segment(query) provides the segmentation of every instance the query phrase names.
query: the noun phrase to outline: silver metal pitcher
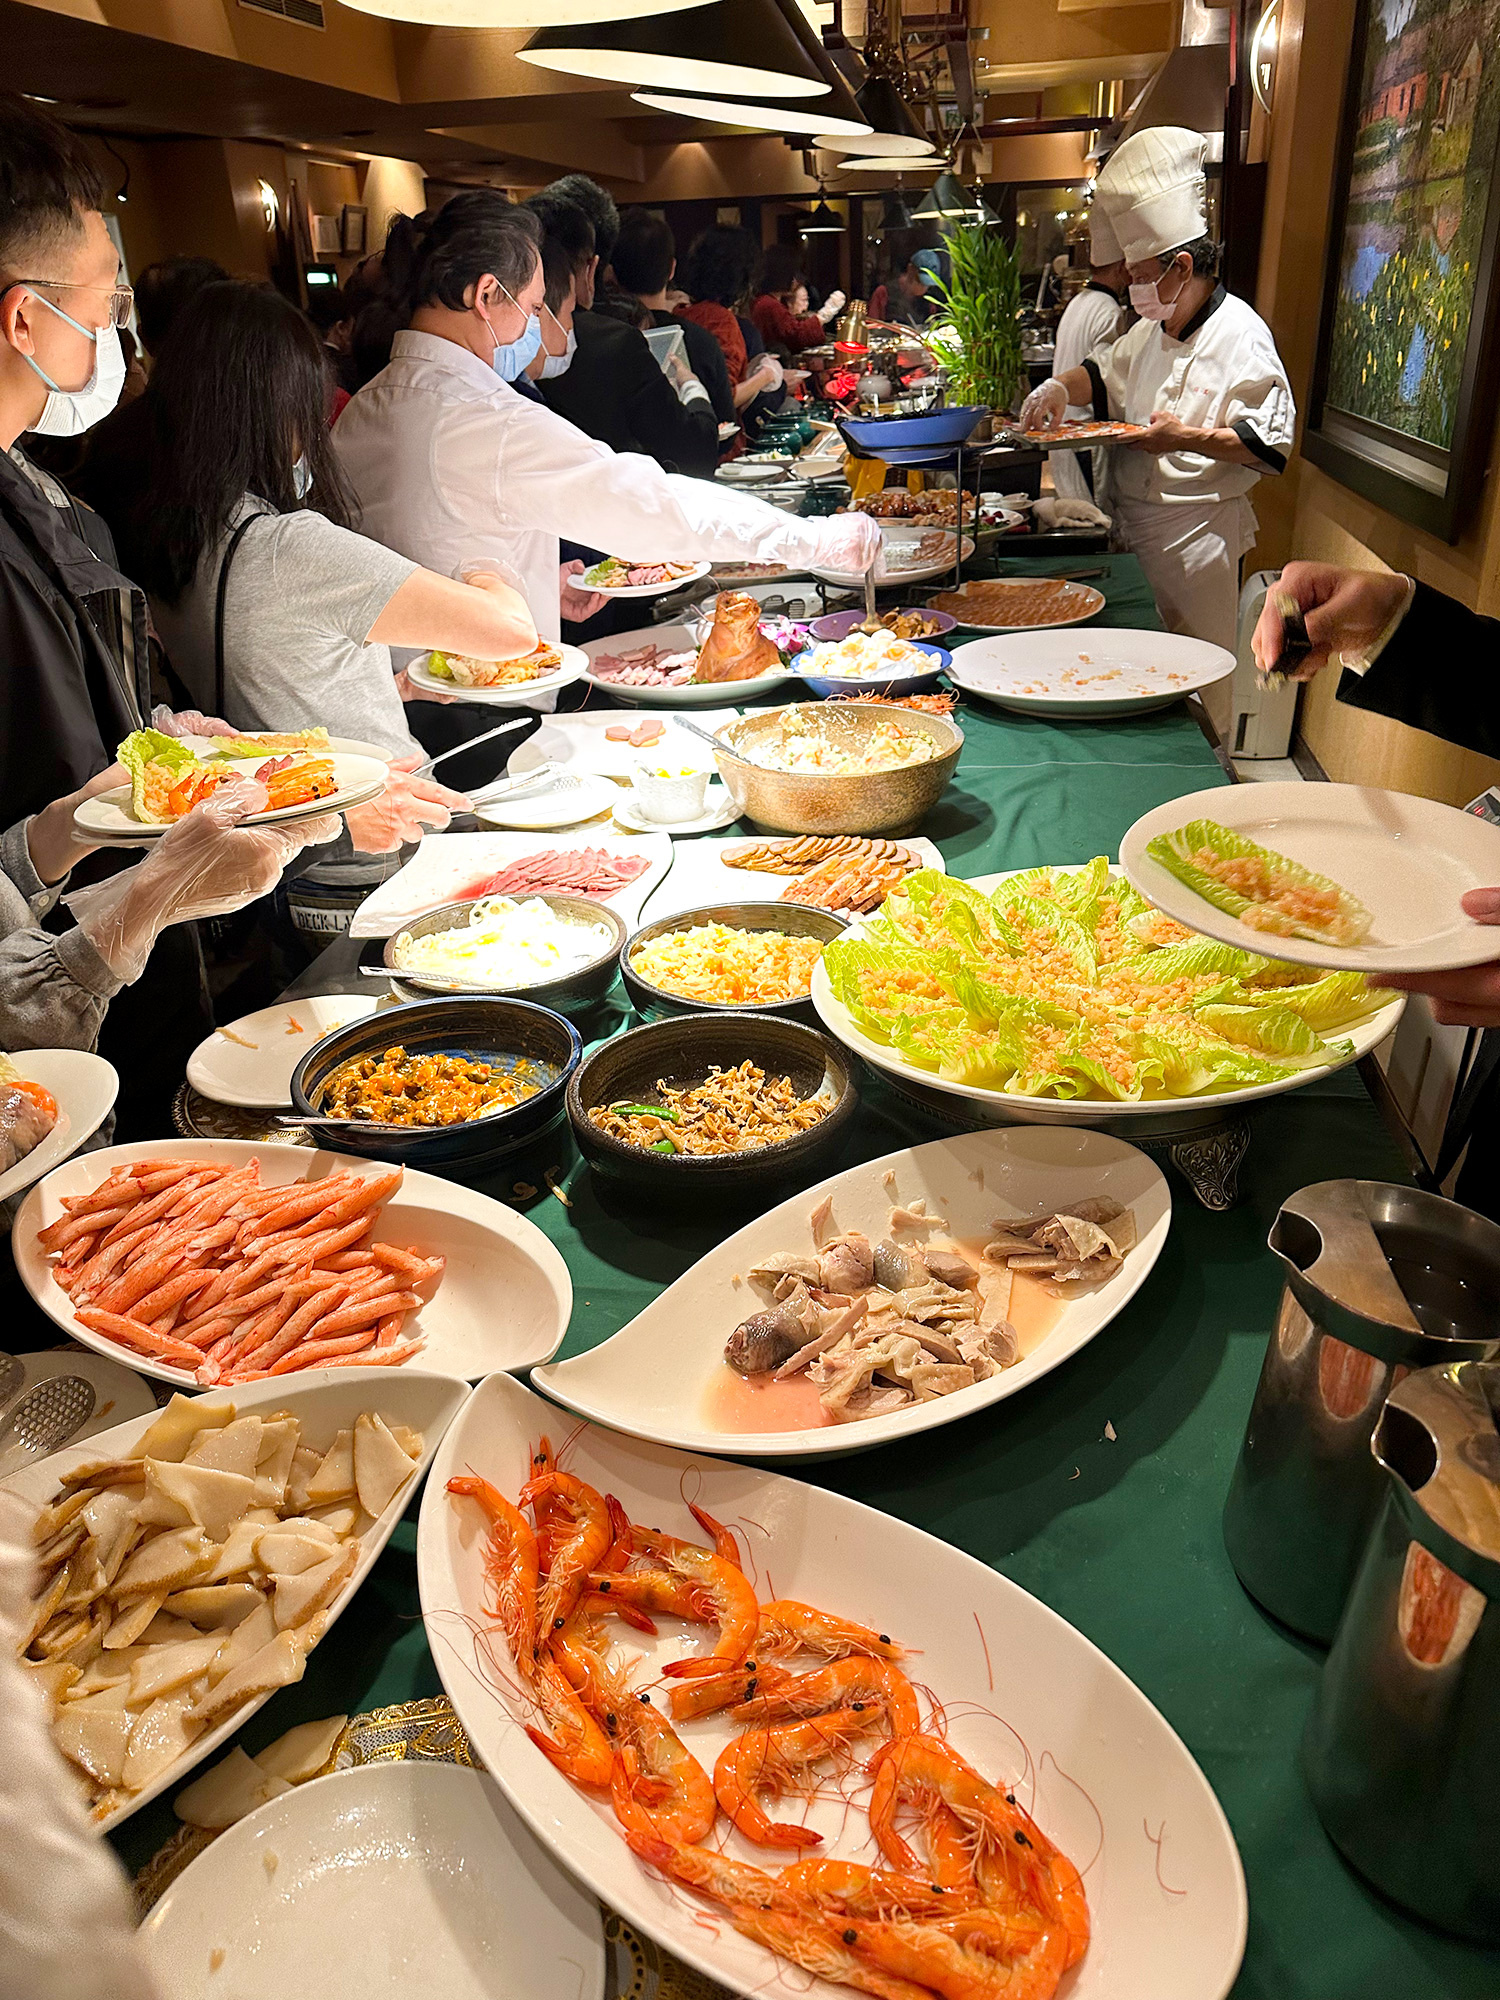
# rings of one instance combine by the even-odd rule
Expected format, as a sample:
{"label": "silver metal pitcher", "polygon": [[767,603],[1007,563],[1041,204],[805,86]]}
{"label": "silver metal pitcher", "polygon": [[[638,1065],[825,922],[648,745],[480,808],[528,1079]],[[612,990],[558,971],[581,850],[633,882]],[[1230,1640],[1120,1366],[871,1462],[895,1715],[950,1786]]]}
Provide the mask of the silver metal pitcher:
{"label": "silver metal pitcher", "polygon": [[1419,1371],[1393,1389],[1370,1447],[1386,1493],[1323,1674],[1302,1747],[1305,1777],[1325,1829],[1353,1866],[1388,1897],[1444,1929],[1479,1943],[1500,1944],[1500,1432],[1500,1363],[1467,1363]]}
{"label": "silver metal pitcher", "polygon": [[1500,1355],[1500,1226],[1452,1201],[1419,1190],[1371,1181],[1345,1180],[1312,1184],[1285,1201],[1269,1233],[1268,1245],[1284,1266],[1286,1281],[1224,1513],[1225,1546],[1243,1585],[1276,1619],[1324,1645],[1331,1640],[1383,1493],[1384,1479],[1369,1453],[1370,1438],[1391,1388],[1413,1369]]}

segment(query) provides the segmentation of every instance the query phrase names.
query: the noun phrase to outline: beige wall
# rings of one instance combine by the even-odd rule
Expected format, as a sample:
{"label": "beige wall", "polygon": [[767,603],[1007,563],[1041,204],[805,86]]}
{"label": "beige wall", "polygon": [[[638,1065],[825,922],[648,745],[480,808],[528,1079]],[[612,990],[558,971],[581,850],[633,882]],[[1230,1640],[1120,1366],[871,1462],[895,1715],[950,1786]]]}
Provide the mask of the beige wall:
{"label": "beige wall", "polygon": [[[1306,408],[1314,366],[1344,79],[1356,0],[1284,0],[1281,49],[1270,130],[1267,206],[1257,302],[1275,334],[1302,413]],[[1296,456],[1281,480],[1261,480],[1254,497],[1261,533],[1247,568],[1278,566],[1296,556],[1357,566],[1398,568],[1487,613],[1500,612],[1500,513],[1491,483],[1480,512],[1457,545],[1444,544],[1371,504]],[[1461,804],[1500,777],[1500,766],[1394,722],[1361,713],[1336,702],[1334,677],[1325,673],[1304,696],[1301,733],[1331,778],[1384,785]],[[1500,451],[1499,432],[1491,443],[1491,465]]]}

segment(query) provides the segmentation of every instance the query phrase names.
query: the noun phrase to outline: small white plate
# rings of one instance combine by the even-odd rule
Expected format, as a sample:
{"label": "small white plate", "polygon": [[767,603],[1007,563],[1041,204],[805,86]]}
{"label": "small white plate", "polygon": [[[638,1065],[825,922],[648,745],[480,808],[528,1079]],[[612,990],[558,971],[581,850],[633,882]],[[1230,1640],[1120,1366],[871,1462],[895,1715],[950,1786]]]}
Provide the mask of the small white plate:
{"label": "small white plate", "polygon": [[[1076,625],[1096,616],[1106,605],[1105,595],[1089,584],[1077,583],[1071,586],[1077,596],[1073,600],[1075,608],[1065,616],[1028,624],[984,623],[965,615],[959,607],[963,594],[961,590],[948,602],[930,607],[947,611],[958,619],[959,629],[993,634],[1045,632]],[[1018,588],[1048,579],[1033,576],[992,580]]]}
{"label": "small white plate", "polygon": [[391,937],[431,910],[477,897],[483,884],[514,862],[536,854],[597,848],[612,856],[641,858],[649,864],[635,879],[609,896],[600,898],[634,930],[646,900],[672,867],[673,849],[654,827],[650,838],[621,839],[608,834],[444,833],[426,835],[411,861],[375,889],[360,906],[351,922],[349,935],[358,939]]}
{"label": "small white plate", "polygon": [[[1171,801],[1139,818],[1120,842],[1123,873],[1152,903],[1193,930],[1231,945],[1305,965],[1370,973],[1421,973],[1465,968],[1500,959],[1500,929],[1476,923],[1462,912],[1459,900],[1468,889],[1500,885],[1500,829],[1466,811],[1405,793],[1342,784],[1295,782],[1240,785],[1206,790]],[[1343,948],[1251,929],[1198,896],[1146,852],[1150,840],[1199,818],[1214,820],[1334,881],[1364,903],[1374,919],[1367,941]]]}
{"label": "small white plate", "polygon": [[720,780],[711,778],[705,794],[705,812],[690,820],[667,824],[647,819],[632,793],[627,793],[617,799],[613,810],[616,823],[634,831],[665,833],[674,838],[705,834],[729,825],[739,817],[739,809]]}
{"label": "small white plate", "polygon": [[[448,1428],[470,1393],[463,1382],[411,1368],[362,1368],[271,1379],[212,1393],[212,1400],[230,1402],[241,1415],[267,1408],[296,1416],[311,1447],[328,1450],[339,1430],[351,1427],[359,1414],[370,1410],[421,1432],[425,1443],[415,1474],[359,1539],[359,1556],[352,1574],[325,1613],[331,1625],[352,1600],[407,1509]],[[75,1443],[0,1482],[38,1508],[52,1500],[65,1473],[78,1466],[128,1454],[160,1414],[155,1408],[81,1444]],[[218,1750],[274,1696],[267,1694],[242,1705],[217,1726],[193,1741],[184,1754],[155,1781],[92,1826],[95,1832],[106,1833],[163,1792],[175,1791],[192,1768]],[[230,1991],[201,1984],[196,1991],[213,1993],[216,2000],[230,2000]]]}
{"label": "small white plate", "polygon": [[[888,566],[883,556],[877,571],[877,586],[882,589],[892,589],[953,573],[957,558],[954,529],[939,526],[924,528],[903,522],[895,524],[881,523],[882,534],[887,546],[913,546],[929,534],[942,534],[945,539],[944,551],[936,560],[916,565]],[[854,589],[863,587],[863,574],[812,567],[810,573],[827,584]],[[962,557],[965,561],[973,554],[975,545],[971,534],[962,536]]]}
{"label": "small white plate", "polygon": [[584,581],[585,572],[571,577],[567,580],[569,589],[586,594],[591,592],[612,599],[646,598],[663,596],[689,587],[711,573],[711,562],[703,561],[694,564],[689,571],[659,583],[641,585],[608,587]]}
{"label": "small white plate", "polygon": [[137,1936],[164,2000],[280,2000],[297,1991],[336,2000],[601,2000],[606,1972],[599,1906],[573,1883],[520,1820],[493,1779],[477,1770],[431,1760],[367,1764],[310,1781],[262,1806],[220,1835],[188,1865],[146,1916]]}
{"label": "small white plate", "polygon": [[[643,717],[614,709],[592,708],[585,711],[544,717],[541,728],[511,755],[508,775],[519,780],[545,762],[574,775],[591,775],[629,784],[637,761],[644,753],[696,767],[708,749],[697,736],[676,726],[676,715],[670,711]],[[720,731],[740,717],[741,710],[729,705],[686,714],[686,719],[711,732]],[[609,734],[613,729],[628,732],[659,723],[662,731],[653,742],[639,747]]]}
{"label": "small white plate", "polygon": [[[386,788],[390,768],[384,759],[335,752],[331,754],[336,790],[330,797],[251,815],[242,823],[248,826],[289,823],[341,812],[378,797]],[[157,838],[167,831],[169,823],[148,823],[137,820],[131,813],[131,788],[126,784],[86,800],[75,810],[73,824],[79,835],[95,843],[118,840],[130,845]],[[252,777],[267,757],[263,753],[251,759],[231,760],[230,767],[238,775]]]}
{"label": "small white plate", "polygon": [[[525,830],[552,830],[593,820],[611,808],[617,795],[616,787],[608,780],[585,774],[560,773],[552,782],[536,790],[486,803],[475,802],[474,813],[482,824]],[[524,774],[513,767],[509,775],[516,778]]]}
{"label": "small white plate", "polygon": [[651,686],[627,685],[592,671],[592,663],[598,656],[617,656],[654,643],[666,654],[697,650],[697,642],[688,624],[674,623],[617,634],[586,642],[584,649],[591,665],[584,679],[603,694],[628,705],[680,709],[722,706],[727,692],[738,702],[770,691],[795,678],[786,667],[740,682]]}
{"label": "small white plate", "polygon": [[715,479],[725,484],[753,486],[776,480],[784,475],[785,465],[791,461],[768,462],[751,460],[742,457],[720,465],[714,475]]}
{"label": "small white plate", "polygon": [[[761,1597],[786,1596],[888,1634],[917,1653],[907,1664],[926,1704],[941,1703],[955,1750],[990,1777],[1012,1783],[1019,1801],[1084,1872],[1093,1935],[1088,1954],[1063,1982],[1067,2000],[1225,2000],[1245,1949],[1247,1906],[1243,1873],[1229,1824],[1189,1750],[1143,1693],[1074,1627],[996,1570],[909,1524],[822,1488],[727,1460],[697,1459],[583,1425],[568,1441],[567,1470],[621,1502],[632,1519],[696,1538],[684,1495],[741,1534]],[[510,1379],[495,1378],[478,1389],[449,1431],[426,1484],[418,1530],[418,1578],[424,1619],[438,1671],[479,1757],[532,1828],[577,1880],[666,1949],[737,1994],[848,2000],[849,1989],[806,1978],[737,1933],[719,1910],[642,1867],[625,1844],[609,1805],[577,1791],[523,1733],[529,1720],[502,1641],[495,1640],[495,1674],[476,1667],[475,1631],[493,1631],[482,1519],[473,1503],[456,1504],[444,1490],[449,1475],[474,1471],[512,1497],[526,1478],[537,1434],[558,1436],[557,1411]],[[818,1855],[870,1862],[866,1781],[856,1764],[841,1782],[823,1783],[811,1803],[784,1798],[778,1817],[806,1819],[825,1839]],[[625,1653],[642,1657],[640,1685],[656,1684],[662,1662],[682,1655],[684,1630],[675,1622],[654,1641],[623,1634]],[[740,1725],[718,1715],[682,1725],[683,1741],[707,1771]],[[721,1821],[715,1837],[733,1859],[776,1868],[777,1853],[750,1845]]]}
{"label": "small white plate", "polygon": [[[426,1335],[422,1353],[403,1366],[378,1371],[390,1378],[420,1370],[467,1379],[548,1360],[561,1344],[572,1310],[572,1284],[561,1254],[535,1225],[506,1205],[461,1184],[407,1167],[400,1188],[380,1209],[376,1238],[397,1247],[444,1255],[447,1265],[433,1298],[406,1322],[406,1330]],[[204,1160],[237,1168],[258,1160],[262,1184],[289,1186],[347,1169],[366,1175],[389,1171],[383,1163],[328,1152],[246,1141],[174,1139],[109,1148],[65,1163],[31,1191],[16,1218],[11,1239],[15,1265],[31,1297],[54,1322],[84,1346],[180,1389],[197,1389],[196,1376],[182,1367],[133,1353],[76,1321],[72,1302],[54,1279],[51,1260],[37,1239],[40,1231],[63,1215],[62,1200],[98,1187],[114,1166],[150,1159]],[[317,1369],[277,1378],[284,1385],[313,1379]]]}
{"label": "small white plate", "polygon": [[584,676],[588,663],[582,648],[559,642],[564,662],[555,670],[530,681],[494,687],[461,687],[452,680],[432,674],[426,665],[427,655],[423,655],[405,671],[412,685],[428,693],[446,695],[462,702],[512,708],[522,706],[534,697],[560,690]]}
{"label": "small white plate", "polygon": [[215,1030],[191,1053],[186,1070],[188,1083],[201,1094],[220,1103],[249,1108],[290,1109],[290,1078],[300,1058],[326,1033],[376,1012],[379,996],[344,994],[315,996],[274,1005]]}
{"label": "small white plate", "polygon": [[1162,632],[1105,630],[1064,638],[1049,631],[1033,631],[974,641],[955,649],[947,675],[951,683],[1015,712],[1065,718],[1121,716],[1163,708],[1234,673],[1236,662],[1230,651],[1190,637]]}
{"label": "small white plate", "polygon": [[119,1090],[119,1078],[111,1064],[93,1052],[63,1049],[22,1051],[9,1058],[20,1077],[48,1089],[58,1104],[58,1117],[51,1131],[25,1157],[0,1176],[0,1201],[18,1195],[66,1160],[91,1138],[112,1110]]}

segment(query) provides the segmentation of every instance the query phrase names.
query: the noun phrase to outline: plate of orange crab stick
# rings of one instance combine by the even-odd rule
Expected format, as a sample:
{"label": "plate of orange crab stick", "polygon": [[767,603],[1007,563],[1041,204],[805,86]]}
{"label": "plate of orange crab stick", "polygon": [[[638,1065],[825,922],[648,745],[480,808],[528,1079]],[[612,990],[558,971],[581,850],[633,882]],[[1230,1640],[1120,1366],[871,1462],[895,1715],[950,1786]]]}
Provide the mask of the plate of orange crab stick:
{"label": "plate of orange crab stick", "polygon": [[725,1460],[697,1458],[573,1420],[511,1379],[496,1376],[480,1386],[444,1438],[423,1493],[417,1552],[423,1617],[443,1682],[481,1760],[540,1838],[602,1900],[686,1962],[740,1993],[830,1996],[852,1990],[886,2000],[1224,2000],[1240,1967],[1247,1915],[1243,1875],[1231,1831],[1202,1771],[1148,1699],[1081,1634],[1015,1584],[927,1534],[835,1494]]}
{"label": "plate of orange crab stick", "polygon": [[33,1299],[75,1340],[180,1388],[226,1387],[322,1368],[400,1366],[419,1356],[423,1369],[468,1379],[549,1359],[562,1340],[571,1312],[571,1282],[561,1255],[534,1224],[489,1196],[423,1173],[324,1152],[252,1142],[171,1140],[123,1146],[77,1156],[36,1184],[16,1218],[12,1237],[16,1266]]}

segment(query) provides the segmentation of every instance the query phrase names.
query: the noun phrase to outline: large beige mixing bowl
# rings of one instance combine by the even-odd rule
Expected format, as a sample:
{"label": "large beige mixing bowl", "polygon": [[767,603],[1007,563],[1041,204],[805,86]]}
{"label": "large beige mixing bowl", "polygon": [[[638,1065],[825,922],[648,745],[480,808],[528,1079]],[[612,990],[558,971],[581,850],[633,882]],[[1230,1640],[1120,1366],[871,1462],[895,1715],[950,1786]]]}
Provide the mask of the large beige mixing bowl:
{"label": "large beige mixing bowl", "polygon": [[[752,713],[716,732],[719,741],[743,756],[716,752],[717,767],[738,809],[759,826],[773,831],[802,834],[896,835],[915,833],[953,775],[964,738],[961,730],[951,719],[910,710],[855,701],[799,704]],[[864,775],[844,776],[824,771],[781,772],[764,768],[764,761],[780,744],[789,723],[816,726],[836,748],[860,749],[879,723],[928,738],[935,747],[930,759]]]}

